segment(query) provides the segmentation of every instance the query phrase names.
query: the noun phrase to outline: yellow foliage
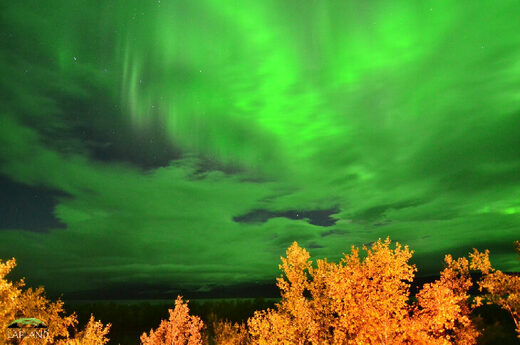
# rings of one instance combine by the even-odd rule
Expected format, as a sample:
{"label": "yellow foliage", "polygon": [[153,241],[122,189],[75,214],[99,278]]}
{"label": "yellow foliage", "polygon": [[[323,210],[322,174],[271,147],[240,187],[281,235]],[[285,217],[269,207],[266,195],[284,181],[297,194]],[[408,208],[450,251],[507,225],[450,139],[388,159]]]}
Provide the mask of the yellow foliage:
{"label": "yellow foliage", "polygon": [[249,335],[247,330],[245,324],[232,323],[227,321],[219,321],[213,323],[214,334],[214,341],[215,345],[249,345]]}
{"label": "yellow foliage", "polygon": [[385,241],[378,240],[370,248],[362,247],[367,254],[362,260],[356,247],[338,263],[330,263],[325,260],[318,260],[316,266],[312,268],[309,253],[294,243],[288,249],[280,267],[286,276],[277,279],[283,298],[274,310],[258,311],[248,322],[252,344],[265,345],[288,344],[297,345],[390,344],[475,344],[478,333],[469,318],[470,310],[467,291],[471,285],[467,259],[453,260],[450,256],[446,256],[446,267],[438,281],[426,285],[419,295],[417,303],[409,303],[409,289],[416,270],[415,266],[408,263],[413,252],[397,243],[393,247],[388,237]]}
{"label": "yellow foliage", "polygon": [[[471,268],[480,271],[484,274],[478,283],[480,291],[487,291],[485,297],[489,304],[495,304],[509,312],[515,324],[518,337],[520,338],[520,276],[509,275],[493,268],[489,259],[489,250],[482,253],[475,249],[470,255],[471,261]],[[516,241],[514,243],[516,252],[520,255],[520,242]]]}
{"label": "yellow foliage", "polygon": [[111,324],[107,324],[105,327],[100,321],[96,321],[92,314],[89,320],[83,331],[77,333],[74,338],[70,339],[63,340],[57,343],[57,345],[105,345],[109,340],[106,336],[109,332]]}
{"label": "yellow foliage", "polygon": [[162,320],[159,326],[156,330],[150,330],[150,334],[143,333],[141,337],[141,343],[144,345],[168,345],[172,344],[179,345],[203,345],[203,338],[201,334],[201,331],[204,325],[199,317],[189,315],[189,309],[187,303],[184,303],[181,296],[178,296],[175,302],[175,309],[169,309],[169,320]]}
{"label": "yellow foliage", "polygon": [[420,325],[418,332],[425,332],[431,338],[441,344],[475,344],[479,333],[476,328],[472,323],[469,317],[472,307],[468,302],[470,297],[467,292],[472,284],[469,272],[469,264],[467,259],[461,258],[457,260],[453,260],[448,254],[445,258],[445,268],[441,273],[440,279],[433,283],[427,284],[422,289],[417,295],[418,304],[414,306],[414,315],[413,322]]}
{"label": "yellow foliage", "polygon": [[75,337],[71,339],[69,329],[74,327],[77,323],[76,314],[65,315],[62,301],[51,302],[46,298],[44,290],[42,287],[35,289],[30,288],[23,290],[25,285],[23,279],[17,282],[10,282],[6,277],[17,264],[14,258],[5,262],[0,261],[0,344],[8,344],[8,324],[16,319],[25,317],[36,318],[44,322],[47,326],[46,333],[46,337],[33,339],[28,337],[21,340],[20,344],[30,345],[34,344],[43,345],[51,344],[76,345],[104,345],[109,340],[105,337],[108,332],[110,325],[105,328],[101,322],[95,322],[93,318],[86,327],[84,331],[77,333]]}
{"label": "yellow foliage", "polygon": [[21,290],[25,286],[23,279],[17,282],[11,282],[6,279],[7,274],[16,266],[16,262],[14,258],[4,263],[0,259],[0,337],[5,343],[7,338],[7,325],[13,320],[24,317],[30,317],[40,319],[47,325],[48,337],[41,339],[24,339],[24,344],[53,344],[56,339],[69,337],[69,326],[73,326],[77,323],[75,315],[64,316],[63,301],[51,302],[45,297],[43,288]]}

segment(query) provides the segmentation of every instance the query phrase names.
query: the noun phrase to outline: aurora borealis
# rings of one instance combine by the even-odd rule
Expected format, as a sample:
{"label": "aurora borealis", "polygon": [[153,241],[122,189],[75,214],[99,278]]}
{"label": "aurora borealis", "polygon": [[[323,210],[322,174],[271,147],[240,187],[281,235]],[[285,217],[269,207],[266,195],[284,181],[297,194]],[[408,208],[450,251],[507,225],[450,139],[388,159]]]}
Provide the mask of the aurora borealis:
{"label": "aurora borealis", "polygon": [[518,272],[519,266],[511,242],[520,239],[520,7],[517,1],[213,1],[21,1],[0,4],[0,201],[0,259],[18,258],[18,271],[30,284],[43,285],[51,291],[71,292],[141,285],[200,290],[245,283],[272,282],[278,274],[279,258],[294,239],[314,256],[336,260],[353,245],[360,246],[386,236],[411,246],[420,274],[438,273],[444,254],[465,255],[471,248],[490,249],[493,263],[502,270]]}

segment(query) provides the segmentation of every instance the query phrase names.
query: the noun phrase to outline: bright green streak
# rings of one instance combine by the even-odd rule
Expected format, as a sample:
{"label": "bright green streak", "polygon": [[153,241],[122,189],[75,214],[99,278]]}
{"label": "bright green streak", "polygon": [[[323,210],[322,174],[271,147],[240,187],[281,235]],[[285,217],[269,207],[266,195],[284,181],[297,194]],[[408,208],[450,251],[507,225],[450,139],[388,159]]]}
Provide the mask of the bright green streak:
{"label": "bright green streak", "polygon": [[[20,44],[4,50],[0,61],[7,71],[1,88],[13,93],[3,101],[6,111],[0,144],[14,149],[0,155],[1,173],[21,182],[60,189],[74,196],[74,200],[62,200],[55,213],[70,228],[44,237],[50,247],[69,242],[74,249],[54,261],[54,270],[75,271],[64,263],[80,251],[77,265],[100,274],[119,272],[121,281],[154,277],[161,282],[191,273],[185,284],[223,283],[265,279],[274,274],[279,256],[292,240],[322,248],[312,250],[316,255],[336,257],[353,243],[363,244],[385,236],[410,244],[425,268],[436,270],[444,252],[462,256],[472,245],[495,250],[497,263],[508,270],[518,270],[509,244],[520,237],[520,72],[520,4],[514,1],[347,1],[137,1],[89,2],[62,1],[8,5],[2,15],[2,32],[13,33]],[[81,150],[64,157],[40,141],[46,130],[66,131],[70,124],[62,121],[63,103],[58,95],[93,105],[106,101],[114,107],[103,117],[120,116],[134,128],[135,136],[145,136],[159,122],[171,143],[191,159],[172,162],[171,166],[145,173],[124,165],[95,163]],[[232,218],[255,209],[282,210],[313,210],[340,207],[339,222],[332,228],[315,227],[301,220],[275,219],[251,226],[232,222]],[[200,180],[191,178],[200,161],[213,161],[239,172],[229,176],[213,171]],[[24,234],[32,254],[0,245],[0,255],[44,255],[39,234]],[[85,243],[99,251],[99,261],[82,259],[90,253],[81,246]],[[113,255],[102,252],[105,236],[114,238]],[[15,239],[19,232],[0,232],[6,243]],[[92,127],[103,127],[102,115],[93,114]],[[343,235],[320,236],[331,229],[346,231]]]}

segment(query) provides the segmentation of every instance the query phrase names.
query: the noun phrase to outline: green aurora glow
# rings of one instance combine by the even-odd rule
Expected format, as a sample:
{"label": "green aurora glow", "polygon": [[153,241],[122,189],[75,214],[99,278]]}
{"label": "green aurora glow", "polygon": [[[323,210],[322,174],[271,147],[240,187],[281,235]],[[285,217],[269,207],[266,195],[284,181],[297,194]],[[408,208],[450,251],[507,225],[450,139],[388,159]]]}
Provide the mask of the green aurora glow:
{"label": "green aurora glow", "polygon": [[[293,240],[310,249],[312,256],[336,259],[352,245],[361,245],[387,236],[410,245],[423,275],[438,272],[444,253],[463,255],[473,247],[491,249],[493,262],[501,269],[519,271],[511,243],[520,236],[520,4],[516,1],[213,1],[21,1],[4,2],[0,8],[0,65],[3,73],[0,83],[0,175],[24,186],[59,191],[53,215],[66,227],[32,232],[22,227],[0,229],[0,259],[15,256],[28,280],[64,292],[143,282],[204,289],[222,285],[274,280],[280,256]],[[334,210],[337,222],[329,227],[281,215],[290,211]],[[257,210],[278,214],[261,222],[235,220]]]}

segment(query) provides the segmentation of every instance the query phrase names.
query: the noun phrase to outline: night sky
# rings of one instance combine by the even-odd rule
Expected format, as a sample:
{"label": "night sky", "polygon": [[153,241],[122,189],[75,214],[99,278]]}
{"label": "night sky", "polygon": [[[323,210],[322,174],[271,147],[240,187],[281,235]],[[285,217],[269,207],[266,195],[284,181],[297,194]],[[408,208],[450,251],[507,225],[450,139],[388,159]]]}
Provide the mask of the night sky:
{"label": "night sky", "polygon": [[493,263],[502,270],[519,271],[511,242],[520,237],[520,5],[518,1],[230,1],[214,0],[1,1],[0,13],[0,259],[17,258],[19,266],[15,271],[32,285],[43,285],[50,291],[78,294],[87,291],[129,290],[173,293],[179,289],[205,291],[228,286],[274,282],[284,250],[295,240],[316,258],[338,259],[354,245],[359,246],[388,236],[415,249],[414,260],[423,275],[438,274],[444,254],[464,255],[474,247],[491,250]]}

